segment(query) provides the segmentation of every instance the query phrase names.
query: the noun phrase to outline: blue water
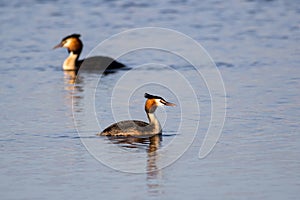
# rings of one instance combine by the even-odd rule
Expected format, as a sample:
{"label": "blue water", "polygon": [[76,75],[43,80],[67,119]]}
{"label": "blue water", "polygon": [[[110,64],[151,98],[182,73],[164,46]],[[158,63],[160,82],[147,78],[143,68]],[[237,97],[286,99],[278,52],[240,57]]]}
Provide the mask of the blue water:
{"label": "blue water", "polygon": [[[61,0],[53,1],[40,1],[0,2],[1,42],[2,49],[0,59],[1,128],[0,147],[1,151],[0,174],[1,199],[299,199],[300,184],[300,100],[300,71],[299,67],[300,49],[300,7],[298,1],[197,1],[173,0],[161,2],[145,1],[132,2],[118,1],[103,1],[95,3],[80,1],[65,2]],[[69,75],[60,70],[62,63],[67,55],[66,50],[51,50],[63,37],[74,32],[81,34],[84,45],[82,57],[86,56],[101,42],[120,32],[143,27],[161,27],[171,29],[187,35],[202,45],[216,64],[223,80],[226,93],[226,117],[221,136],[210,154],[203,159],[199,159],[199,150],[207,131],[211,115],[210,94],[204,79],[198,77],[195,70],[187,61],[162,51],[149,50],[132,52],[122,56],[118,59],[132,68],[102,77],[94,94],[95,104],[90,104],[91,80],[99,79],[99,74],[83,74],[83,78],[74,86]],[[158,110],[158,116],[164,124],[164,132],[157,151],[149,153],[149,142],[113,145],[108,139],[96,137],[96,133],[116,120],[131,118],[146,120],[143,108],[145,90],[162,96],[179,106]],[[152,76],[156,82],[165,81],[174,87],[173,91],[154,83],[132,90],[132,86]],[[193,142],[183,153],[163,152],[173,144],[179,145]],[[192,84],[196,97],[196,104],[191,93],[180,84],[180,74]],[[146,172],[133,173],[137,169],[131,163],[138,162]],[[160,164],[169,159],[176,161],[161,168]],[[129,96],[126,100],[118,99],[118,95]],[[95,114],[87,112],[88,108],[95,108]],[[134,36],[132,41],[140,41],[142,37]],[[183,52],[185,45],[178,47],[178,52]],[[199,67],[204,72],[211,71],[203,66]],[[96,148],[105,149],[107,153],[99,152]],[[91,123],[96,119],[100,127]],[[105,53],[111,56],[109,48]],[[112,167],[106,164],[113,161]],[[179,76],[175,78],[174,70]],[[118,151],[123,151],[122,157]]]}

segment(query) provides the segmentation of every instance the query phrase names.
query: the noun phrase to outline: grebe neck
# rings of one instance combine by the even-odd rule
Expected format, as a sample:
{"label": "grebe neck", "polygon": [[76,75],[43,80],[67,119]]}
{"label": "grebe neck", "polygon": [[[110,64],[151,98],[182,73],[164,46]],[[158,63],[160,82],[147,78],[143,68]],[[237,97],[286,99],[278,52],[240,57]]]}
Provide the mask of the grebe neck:
{"label": "grebe neck", "polygon": [[63,64],[63,70],[79,70],[77,69],[80,67],[76,66],[76,64],[80,55],[80,52],[79,54],[77,53],[72,52],[74,51],[70,51],[69,55],[66,59]]}
{"label": "grebe neck", "polygon": [[154,128],[154,132],[160,133],[161,131],[161,127],[160,123],[156,117],[157,116],[153,113],[155,112],[151,113],[147,113],[148,118],[149,120],[149,124],[153,126]]}

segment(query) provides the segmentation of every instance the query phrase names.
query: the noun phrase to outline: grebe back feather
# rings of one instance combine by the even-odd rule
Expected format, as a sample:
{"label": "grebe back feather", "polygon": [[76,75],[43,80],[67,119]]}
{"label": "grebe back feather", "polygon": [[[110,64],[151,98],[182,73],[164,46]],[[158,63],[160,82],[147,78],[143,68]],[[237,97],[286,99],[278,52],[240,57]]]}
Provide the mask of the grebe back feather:
{"label": "grebe back feather", "polygon": [[161,97],[152,95],[145,93],[144,97],[148,99],[146,100],[145,105],[145,111],[147,115],[149,122],[149,123],[137,120],[127,120],[119,122],[116,123],[111,125],[98,134],[96,135],[109,136],[138,136],[147,137],[162,133],[161,125],[160,124],[154,113],[157,107],[160,106],[164,105],[169,106],[175,106],[175,104],[168,102]]}
{"label": "grebe back feather", "polygon": [[84,65],[84,69],[89,70],[91,69],[96,70],[105,70],[105,67],[107,70],[116,69],[117,69],[125,67],[125,65],[109,57],[102,56],[98,56],[90,57],[79,61],[79,57],[81,53],[83,48],[83,44],[79,37],[82,35],[76,33],[67,36],[62,39],[60,43],[53,47],[54,49],[59,48],[66,48],[68,51],[69,55],[64,62],[62,67],[64,71],[65,70],[78,71],[80,67],[80,66]]}

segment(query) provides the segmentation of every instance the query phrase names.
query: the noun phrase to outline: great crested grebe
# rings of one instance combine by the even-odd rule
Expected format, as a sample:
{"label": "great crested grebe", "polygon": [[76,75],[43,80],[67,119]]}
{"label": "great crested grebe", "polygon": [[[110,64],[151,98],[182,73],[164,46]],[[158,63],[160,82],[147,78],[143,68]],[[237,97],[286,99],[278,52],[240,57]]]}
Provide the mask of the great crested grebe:
{"label": "great crested grebe", "polygon": [[162,105],[169,106],[175,106],[175,104],[168,102],[161,97],[152,95],[145,93],[144,96],[147,99],[145,103],[145,111],[149,120],[149,123],[137,120],[131,120],[121,121],[111,125],[102,131],[102,132],[97,134],[97,135],[108,136],[128,136],[147,137],[162,133],[161,125],[160,124],[154,113],[157,107]]}
{"label": "great crested grebe", "polygon": [[109,57],[99,56],[90,57],[83,60],[79,60],[79,57],[83,47],[83,42],[79,39],[80,35],[81,34],[72,34],[63,38],[60,43],[56,45],[53,49],[59,48],[62,47],[67,48],[69,55],[66,59],[63,64],[63,70],[76,71],[78,71],[81,65],[84,63],[84,65],[93,69],[103,70],[108,69],[118,69],[126,66],[124,64],[120,63]]}

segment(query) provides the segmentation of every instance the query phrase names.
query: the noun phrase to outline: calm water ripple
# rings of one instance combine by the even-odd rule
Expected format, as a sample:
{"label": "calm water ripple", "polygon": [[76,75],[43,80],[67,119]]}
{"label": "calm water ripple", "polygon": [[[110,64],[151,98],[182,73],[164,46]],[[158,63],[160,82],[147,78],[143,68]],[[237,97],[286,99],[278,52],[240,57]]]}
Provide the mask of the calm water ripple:
{"label": "calm water ripple", "polygon": [[[281,0],[267,1],[222,1],[172,0],[156,2],[142,1],[104,1],[96,2],[74,1],[70,3],[60,0],[34,0],[30,1],[12,1],[0,2],[0,42],[2,49],[0,58],[1,129],[0,140],[1,160],[0,185],[1,199],[186,199],[298,199],[300,182],[300,120],[300,70],[299,66],[300,50],[300,5],[298,1],[285,1]],[[177,108],[158,111],[158,116],[165,121],[163,138],[157,143],[149,141],[113,141],[121,148],[141,159],[149,172],[136,174],[120,172],[104,165],[92,157],[81,140],[105,145],[111,153],[105,156],[113,160],[117,155],[110,140],[94,136],[101,128],[89,126],[90,115],[86,115],[84,120],[74,124],[73,113],[84,116],[88,101],[87,93],[91,87],[88,82],[99,74],[87,74],[74,86],[74,80],[70,74],[61,71],[61,65],[67,54],[65,50],[52,51],[52,47],[63,37],[74,32],[79,32],[85,45],[81,57],[87,56],[96,45],[114,34],[133,28],[155,26],[173,29],[188,35],[204,46],[216,63],[224,81],[227,101],[227,115],[221,138],[209,156],[200,160],[198,155],[210,118],[211,98],[204,81],[196,79],[194,68],[182,59],[161,51],[135,51],[121,57],[120,61],[128,65],[129,69],[105,76],[98,85],[104,90],[96,90],[96,117],[104,127],[115,121],[111,108],[111,88],[133,68],[137,74],[133,83],[149,76],[172,81],[172,69],[186,77],[189,82],[197,86],[197,94],[200,110],[200,116],[194,109],[188,95],[183,97]],[[198,131],[192,144],[177,161],[163,169],[157,170],[163,154],[155,150],[167,147],[177,137],[183,140],[191,135],[189,131],[182,133],[177,130],[182,121],[186,131],[200,121]],[[120,100],[116,110],[118,117],[127,118],[129,113],[131,117],[146,120],[143,109],[144,99],[134,93],[131,99],[125,102]],[[156,85],[150,88],[177,101],[176,95]],[[148,63],[166,64],[158,73],[157,66],[138,68],[140,65]],[[185,118],[181,118],[179,111],[186,104],[190,114]],[[118,89],[125,94],[130,92],[125,84]],[[129,162],[125,157],[117,162],[126,167]],[[76,131],[84,127],[90,128],[81,136]],[[127,114],[121,107],[129,108]]]}

